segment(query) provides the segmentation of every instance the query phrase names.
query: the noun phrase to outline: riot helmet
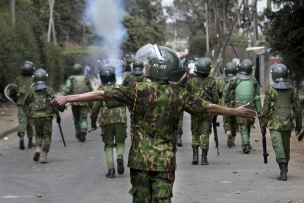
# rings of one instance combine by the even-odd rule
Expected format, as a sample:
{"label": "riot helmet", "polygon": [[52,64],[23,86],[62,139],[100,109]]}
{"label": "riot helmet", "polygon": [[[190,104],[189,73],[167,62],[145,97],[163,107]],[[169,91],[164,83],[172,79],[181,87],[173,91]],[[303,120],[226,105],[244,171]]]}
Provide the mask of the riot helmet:
{"label": "riot helmet", "polygon": [[105,85],[110,85],[115,84],[116,80],[115,75],[115,67],[112,65],[108,65],[104,66],[100,72],[100,78],[104,86]]}
{"label": "riot helmet", "polygon": [[194,73],[198,74],[196,75],[206,76],[210,74],[210,71],[212,67],[212,63],[211,59],[206,57],[207,58],[199,59],[197,63],[196,65],[195,63],[195,68]]}
{"label": "riot helmet", "polygon": [[252,61],[248,59],[245,59],[240,62],[239,66],[237,66],[237,74],[236,76],[241,79],[250,79],[252,76],[251,75],[253,67],[253,63]]}
{"label": "riot helmet", "polygon": [[185,72],[180,69],[178,58],[175,52],[171,49],[167,47],[163,46],[157,46],[156,44],[152,45],[153,44],[147,44],[139,49],[136,53],[135,58],[136,61],[140,61],[146,64],[145,71],[145,76],[150,79],[162,80],[169,81],[177,82]]}
{"label": "riot helmet", "polygon": [[233,58],[232,60],[232,64],[233,62],[237,68],[240,64],[240,59],[236,58]]}
{"label": "riot helmet", "polygon": [[21,69],[21,74],[27,76],[32,76],[35,69],[34,65],[33,63],[29,61],[25,61],[22,67],[21,66],[22,71]]}
{"label": "riot helmet", "polygon": [[37,90],[45,89],[46,88],[46,84],[45,84],[47,80],[48,76],[47,72],[44,69],[40,68],[36,70],[33,75],[35,86],[34,84],[34,88],[35,92]]}
{"label": "riot helmet", "polygon": [[135,61],[133,64],[133,72],[130,74],[136,75],[140,75],[144,74],[143,71],[143,69],[144,63],[140,61]]}
{"label": "riot helmet", "polygon": [[82,65],[78,64],[74,64],[73,67],[73,73],[76,75],[81,75],[83,71]]}
{"label": "riot helmet", "polygon": [[289,71],[285,65],[283,64],[273,64],[271,68],[272,79],[274,83],[271,85],[276,89],[287,89],[291,88],[291,85],[287,82],[288,74],[289,76]]}
{"label": "riot helmet", "polygon": [[236,75],[237,71],[237,65],[236,67],[235,63],[231,62],[228,62],[224,68],[225,76],[226,74],[225,81],[228,82]]}

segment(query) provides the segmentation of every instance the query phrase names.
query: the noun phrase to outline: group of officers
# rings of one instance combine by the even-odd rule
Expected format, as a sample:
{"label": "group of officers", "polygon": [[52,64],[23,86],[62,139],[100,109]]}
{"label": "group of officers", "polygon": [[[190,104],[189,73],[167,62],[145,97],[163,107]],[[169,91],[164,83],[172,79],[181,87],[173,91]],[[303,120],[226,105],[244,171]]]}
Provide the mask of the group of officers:
{"label": "group of officers", "polygon": [[212,68],[212,61],[208,58],[199,59],[193,75],[186,77],[184,72],[180,69],[178,59],[174,51],[167,47],[148,44],[139,49],[135,56],[133,67],[133,72],[128,74],[121,85],[116,85],[115,67],[109,64],[104,66],[100,72],[102,86],[94,92],[89,79],[82,75],[82,67],[79,63],[74,65],[74,74],[67,79],[65,88],[61,95],[56,95],[51,102],[46,98],[54,93],[53,89],[46,85],[47,73],[42,69],[34,70],[34,65],[30,62],[26,61],[14,87],[18,89],[19,100],[18,105],[20,149],[24,149],[24,133],[27,126],[34,126],[23,124],[24,118],[32,119],[36,130],[26,131],[29,138],[28,148],[33,146],[32,138],[34,133],[36,150],[33,160],[38,161],[41,153],[41,163],[47,163],[47,155],[51,144],[52,124],[51,120],[55,114],[58,124],[61,120],[58,109],[68,102],[71,104],[76,134],[75,137],[81,142],[85,142],[88,130],[87,117],[89,110],[91,121],[91,131],[97,129],[96,123],[99,116],[99,125],[102,130],[102,137],[108,170],[106,177],[115,178],[115,173],[113,149],[116,148],[117,160],[117,171],[120,175],[124,173],[124,162],[125,140],[127,136],[126,127],[126,106],[130,112],[131,146],[129,154],[128,164],[132,188],[129,192],[133,197],[133,202],[171,202],[173,185],[175,179],[176,161],[176,146],[182,146],[181,131],[183,110],[191,113],[191,122],[193,157],[192,164],[199,164],[199,148],[201,148],[201,165],[208,165],[207,158],[212,121],[215,115],[224,115],[224,127],[227,138],[228,148],[235,147],[235,138],[238,126],[241,135],[243,153],[248,154],[251,148],[250,141],[250,130],[257,116],[260,121],[262,132],[269,128],[273,146],[280,169],[279,180],[287,180],[288,164],[290,157],[290,139],[294,118],[296,122],[295,130],[298,135],[301,131],[302,123],[297,89],[287,84],[288,70],[284,64],[276,64],[272,66],[271,71],[274,83],[267,88],[265,95],[264,104],[262,109],[258,81],[252,76],[253,62],[247,59],[242,60],[234,59],[224,67],[225,77],[217,81],[209,75]]}

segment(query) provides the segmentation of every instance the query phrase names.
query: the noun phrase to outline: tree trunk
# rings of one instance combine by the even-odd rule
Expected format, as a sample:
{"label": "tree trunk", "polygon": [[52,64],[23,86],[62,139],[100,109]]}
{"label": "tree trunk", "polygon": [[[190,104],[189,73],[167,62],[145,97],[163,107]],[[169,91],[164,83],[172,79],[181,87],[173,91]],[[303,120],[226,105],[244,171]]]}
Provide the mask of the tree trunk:
{"label": "tree trunk", "polygon": [[14,26],[16,21],[15,10],[15,2],[16,4],[15,0],[10,0],[10,6],[9,4],[10,8],[9,10],[10,10],[11,21],[13,26]]}

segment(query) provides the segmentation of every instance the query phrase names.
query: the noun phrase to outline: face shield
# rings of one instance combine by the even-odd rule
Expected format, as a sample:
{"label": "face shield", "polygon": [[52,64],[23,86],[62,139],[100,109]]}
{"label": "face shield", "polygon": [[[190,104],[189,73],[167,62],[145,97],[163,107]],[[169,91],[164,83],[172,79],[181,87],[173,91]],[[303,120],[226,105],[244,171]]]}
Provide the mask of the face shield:
{"label": "face shield", "polygon": [[142,47],[136,52],[135,57],[135,61],[144,62],[142,63],[147,63],[151,60],[153,59],[157,59],[159,63],[164,63],[164,59],[161,55],[161,53],[157,45],[156,44],[152,45],[153,44],[148,44]]}

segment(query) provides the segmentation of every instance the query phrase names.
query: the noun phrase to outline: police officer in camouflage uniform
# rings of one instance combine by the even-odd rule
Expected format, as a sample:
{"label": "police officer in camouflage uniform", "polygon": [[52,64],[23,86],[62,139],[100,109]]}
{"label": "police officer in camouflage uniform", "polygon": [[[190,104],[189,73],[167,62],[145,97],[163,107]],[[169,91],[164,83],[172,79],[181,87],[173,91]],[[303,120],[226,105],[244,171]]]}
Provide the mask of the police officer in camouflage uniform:
{"label": "police officer in camouflage uniform", "polygon": [[[223,94],[225,87],[228,83],[236,74],[237,73],[236,66],[233,62],[228,62],[224,68],[225,77],[218,80],[218,90],[220,102],[219,104],[222,106],[226,106],[232,108],[234,107],[231,102],[226,103],[225,105]],[[225,133],[227,136],[227,146],[230,148],[235,146],[235,141],[236,131],[238,126],[237,124],[236,117],[232,116],[223,116],[223,121],[224,125],[223,125]],[[230,101],[234,100],[234,94],[233,91],[230,97],[229,100]]]}
{"label": "police officer in camouflage uniform", "polygon": [[295,117],[295,131],[297,136],[302,128],[302,117],[299,102],[299,98],[297,89],[293,87],[287,82],[288,74],[288,70],[286,66],[282,64],[274,64],[271,69],[272,78],[274,83],[267,88],[265,94],[264,102],[261,119],[261,125],[262,131],[266,132],[266,127],[269,128],[273,148],[275,152],[276,156],[276,160],[279,166],[280,170],[280,175],[278,176],[278,180],[287,181],[288,164],[290,157],[290,143],[291,131],[294,126],[293,120]]}
{"label": "police officer in camouflage uniform", "polygon": [[[73,69],[74,75],[70,76],[67,80],[65,89],[62,93],[63,96],[68,95],[79,94],[89,92],[93,90],[91,83],[89,78],[83,75],[82,74],[83,69],[81,65],[76,63],[73,67]],[[75,137],[80,141],[85,143],[88,126],[87,121],[87,115],[89,110],[88,103],[86,102],[73,102],[71,103],[72,109],[72,111],[74,119],[74,124],[76,132],[76,133]]]}
{"label": "police officer in camouflage uniform", "polygon": [[133,195],[133,202],[137,203],[148,202],[171,202],[173,185],[175,180],[176,160],[175,153],[176,155],[175,135],[180,115],[182,111],[186,111],[197,116],[207,112],[212,113],[230,115],[236,115],[249,118],[256,117],[256,112],[247,109],[243,106],[237,109],[231,109],[208,103],[200,98],[191,94],[183,87],[177,84],[169,84],[168,80],[177,82],[184,73],[179,71],[178,58],[174,51],[166,47],[148,44],[137,51],[135,59],[146,63],[146,69],[145,73],[146,77],[151,78],[152,82],[146,82],[138,83],[134,86],[120,87],[109,90],[92,92],[75,96],[57,96],[52,102],[53,106],[63,105],[68,102],[73,101],[84,101],[105,100],[108,108],[114,108],[127,105],[131,112],[136,123],[132,125],[131,146],[128,162],[130,169],[130,176],[132,187],[129,193]]}
{"label": "police officer in camouflage uniform", "polygon": [[33,83],[33,79],[32,76],[35,68],[33,63],[29,61],[25,61],[22,67],[21,68],[21,75],[17,77],[15,82],[13,86],[13,88],[17,89],[18,95],[17,101],[18,113],[18,120],[19,124],[18,131],[18,135],[20,139],[20,143],[19,148],[22,150],[26,149],[25,148],[24,143],[24,139],[25,131],[27,131],[27,135],[29,140],[28,143],[28,148],[32,148],[34,145],[33,146],[33,141],[34,131],[33,122],[30,116],[27,116],[24,112],[23,108],[25,96],[26,96],[30,88]]}
{"label": "police officer in camouflage uniform", "polygon": [[137,82],[144,82],[146,79],[143,72],[143,66],[144,66],[143,62],[137,61],[136,60],[133,64],[133,71],[132,73],[128,73],[125,78],[123,82],[122,83],[123,86],[126,86],[135,84]]}
{"label": "police officer in camouflage uniform", "polygon": [[[203,99],[208,102],[215,104],[218,104],[219,101],[218,92],[216,81],[214,78],[209,76],[212,65],[212,60],[208,58],[204,58],[199,60],[194,71],[197,76],[190,77],[187,81],[186,85],[186,89],[191,93]],[[209,148],[209,137],[211,133],[213,115],[209,114],[204,114],[199,116],[191,115],[191,123],[192,139],[193,155],[193,159],[192,164],[198,164],[198,158],[199,154],[198,150],[199,146],[202,150],[202,154],[201,163],[203,165],[208,165],[207,155]]]}
{"label": "police officer in camouflage uniform", "polygon": [[[105,144],[104,146],[104,150],[106,154],[106,160],[108,168],[108,172],[105,177],[115,178],[114,158],[113,153],[113,148],[116,147],[117,161],[117,171],[120,175],[124,173],[124,163],[123,159],[125,148],[125,140],[127,136],[126,127],[126,107],[119,107],[111,109],[107,108],[105,101],[95,101],[93,107],[91,110],[91,121],[92,129],[96,129],[96,123],[99,113],[99,125],[102,129],[102,139]],[[106,65],[100,73],[101,82],[104,85],[97,89],[105,91],[109,90],[114,87],[119,87],[114,83],[116,82],[115,73],[115,67],[110,65]]]}
{"label": "police officer in camouflage uniform", "polygon": [[[229,102],[231,94],[234,92],[235,96],[234,100],[232,101],[236,107],[240,106],[247,103],[251,104],[247,107],[256,111],[260,115],[262,109],[261,105],[260,92],[260,88],[258,83],[255,77],[251,76],[253,65],[252,61],[248,59],[244,59],[237,68],[237,72],[236,77],[232,78],[225,88],[224,93],[224,99],[226,103]],[[251,126],[253,126],[255,119],[251,120],[237,117],[237,122],[240,128],[240,133],[241,133],[243,153],[248,154],[251,148],[250,143],[250,134]]]}
{"label": "police officer in camouflage uniform", "polygon": [[44,69],[41,68],[37,70],[33,74],[35,85],[30,89],[24,103],[30,107],[27,110],[33,119],[34,119],[36,147],[36,151],[33,160],[38,162],[41,153],[41,163],[48,163],[47,156],[49,152],[51,143],[52,142],[51,138],[52,134],[52,120],[55,113],[57,119],[57,123],[60,123],[61,119],[58,110],[51,107],[47,100],[50,95],[54,95],[54,91],[53,88],[46,86],[45,82],[46,82],[48,75]]}

